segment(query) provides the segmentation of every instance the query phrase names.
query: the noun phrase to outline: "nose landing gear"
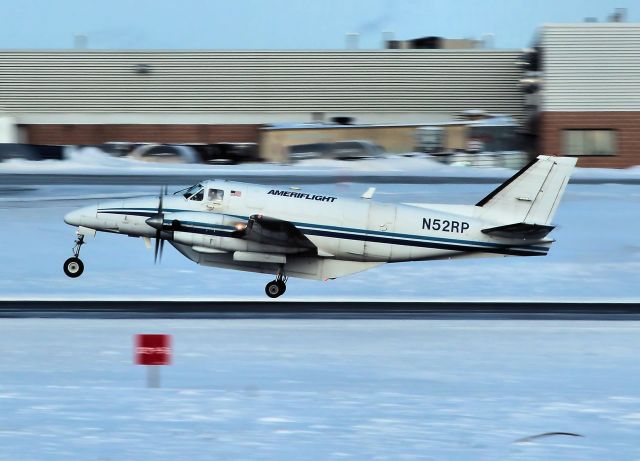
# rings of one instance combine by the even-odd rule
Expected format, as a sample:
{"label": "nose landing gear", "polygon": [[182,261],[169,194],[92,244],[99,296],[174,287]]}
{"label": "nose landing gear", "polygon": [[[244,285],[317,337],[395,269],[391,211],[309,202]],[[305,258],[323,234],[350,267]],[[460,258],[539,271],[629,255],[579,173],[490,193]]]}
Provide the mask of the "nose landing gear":
{"label": "nose landing gear", "polygon": [[288,278],[284,273],[283,268],[276,274],[276,280],[270,282],[266,285],[265,290],[266,294],[271,298],[276,298],[282,295],[286,290],[286,282]]}
{"label": "nose landing gear", "polygon": [[74,256],[67,259],[64,263],[63,269],[65,274],[69,277],[74,278],[79,277],[83,273],[84,269],[84,265],[79,256],[80,249],[84,243],[84,235],[78,234],[73,251]]}

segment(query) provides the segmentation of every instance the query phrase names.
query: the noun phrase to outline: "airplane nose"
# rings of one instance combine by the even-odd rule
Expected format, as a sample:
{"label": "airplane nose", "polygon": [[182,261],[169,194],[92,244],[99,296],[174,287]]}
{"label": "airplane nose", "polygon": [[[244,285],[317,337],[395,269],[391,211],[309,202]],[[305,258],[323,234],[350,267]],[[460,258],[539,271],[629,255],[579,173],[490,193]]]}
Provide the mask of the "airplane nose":
{"label": "airplane nose", "polygon": [[88,220],[95,219],[97,212],[97,206],[87,206],[70,212],[65,215],[64,220],[67,224],[74,226],[78,226],[85,225]]}
{"label": "airplane nose", "polygon": [[69,212],[65,215],[64,220],[67,224],[75,226],[79,226],[82,214],[80,209]]}

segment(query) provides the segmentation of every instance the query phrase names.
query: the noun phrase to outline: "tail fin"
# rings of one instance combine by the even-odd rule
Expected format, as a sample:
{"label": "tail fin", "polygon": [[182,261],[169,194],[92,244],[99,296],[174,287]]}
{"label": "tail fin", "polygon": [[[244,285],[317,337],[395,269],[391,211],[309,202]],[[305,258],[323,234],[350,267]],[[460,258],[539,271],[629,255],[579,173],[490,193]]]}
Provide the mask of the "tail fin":
{"label": "tail fin", "polygon": [[551,222],[577,160],[569,157],[553,157],[541,155],[475,205],[482,208],[488,218],[500,222],[533,224],[547,226]]}

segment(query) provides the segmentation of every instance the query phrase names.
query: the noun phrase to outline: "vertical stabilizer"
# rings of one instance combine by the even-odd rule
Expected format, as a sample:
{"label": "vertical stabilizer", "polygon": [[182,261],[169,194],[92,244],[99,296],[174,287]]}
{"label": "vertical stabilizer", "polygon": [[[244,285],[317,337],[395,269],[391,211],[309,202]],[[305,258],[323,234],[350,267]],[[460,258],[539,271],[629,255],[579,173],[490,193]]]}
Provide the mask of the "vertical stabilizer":
{"label": "vertical stabilizer", "polygon": [[486,218],[507,223],[522,223],[542,225],[549,225],[555,213],[577,159],[566,157],[554,157],[541,155],[475,205],[481,207]]}

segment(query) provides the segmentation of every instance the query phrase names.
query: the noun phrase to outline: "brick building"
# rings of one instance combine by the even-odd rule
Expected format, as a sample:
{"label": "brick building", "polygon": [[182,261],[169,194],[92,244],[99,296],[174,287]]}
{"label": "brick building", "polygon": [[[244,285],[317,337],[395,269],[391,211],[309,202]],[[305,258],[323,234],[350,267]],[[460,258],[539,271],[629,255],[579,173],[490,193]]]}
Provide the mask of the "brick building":
{"label": "brick building", "polygon": [[553,24],[543,26],[540,31],[539,46],[542,80],[538,109],[539,113],[539,141],[540,151],[546,153],[579,156],[578,166],[587,167],[627,167],[640,164],[640,24],[618,23]]}

